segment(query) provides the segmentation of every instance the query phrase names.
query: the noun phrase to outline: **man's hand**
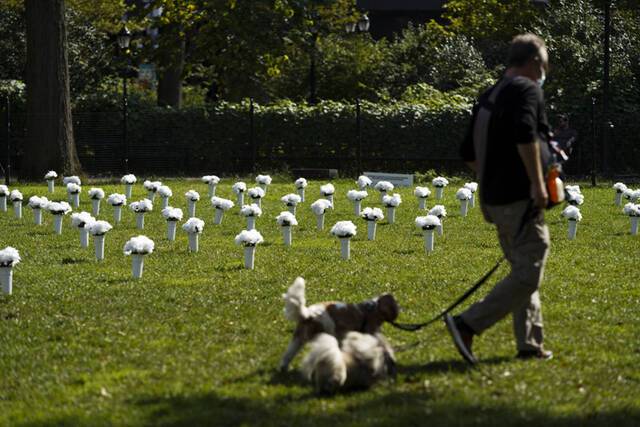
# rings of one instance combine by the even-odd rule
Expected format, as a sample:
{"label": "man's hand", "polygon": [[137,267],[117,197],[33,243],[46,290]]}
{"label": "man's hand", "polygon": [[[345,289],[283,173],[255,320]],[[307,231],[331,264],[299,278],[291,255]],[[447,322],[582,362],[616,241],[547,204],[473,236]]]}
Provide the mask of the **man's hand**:
{"label": "man's hand", "polygon": [[549,198],[547,190],[544,185],[540,186],[541,185],[532,185],[532,197],[534,201],[535,206],[541,209],[545,209],[548,204]]}

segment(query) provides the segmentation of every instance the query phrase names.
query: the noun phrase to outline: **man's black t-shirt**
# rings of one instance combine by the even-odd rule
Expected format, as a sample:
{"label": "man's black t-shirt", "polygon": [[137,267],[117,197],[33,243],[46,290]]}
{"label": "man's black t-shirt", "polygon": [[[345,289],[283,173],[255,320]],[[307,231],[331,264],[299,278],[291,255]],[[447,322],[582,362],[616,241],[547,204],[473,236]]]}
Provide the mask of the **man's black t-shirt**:
{"label": "man's black t-shirt", "polygon": [[[517,149],[518,144],[529,144],[541,140],[546,142],[549,132],[549,127],[544,109],[544,99],[542,90],[536,83],[525,77],[517,77],[509,80],[499,93],[493,107],[488,131],[486,159],[480,192],[480,197],[483,202],[490,205],[501,205],[531,198],[531,184]],[[473,110],[473,118],[465,139],[461,147],[461,154],[464,161],[476,161],[473,139],[474,124],[479,107],[487,104],[490,95],[497,85],[482,94]]]}

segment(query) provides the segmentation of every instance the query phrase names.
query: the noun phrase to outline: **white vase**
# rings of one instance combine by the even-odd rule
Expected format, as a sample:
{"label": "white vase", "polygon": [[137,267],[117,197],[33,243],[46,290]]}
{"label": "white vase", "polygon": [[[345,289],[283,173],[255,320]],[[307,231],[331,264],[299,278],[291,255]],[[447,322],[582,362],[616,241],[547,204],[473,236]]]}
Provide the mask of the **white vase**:
{"label": "white vase", "polygon": [[176,232],[177,226],[177,221],[172,220],[168,220],[167,223],[167,239],[170,241],[175,241]]}
{"label": "white vase", "polygon": [[434,231],[433,229],[423,230],[424,244],[426,252],[433,252],[434,250]]}
{"label": "white vase", "polygon": [[256,216],[247,216],[247,230],[251,230],[255,229]]}
{"label": "white vase", "polygon": [[468,208],[469,202],[468,200],[460,200],[460,213],[462,217],[466,217],[468,212]]}
{"label": "white vase", "polygon": [[244,204],[244,192],[238,192],[237,195],[237,206],[241,208]]}
{"label": "white vase", "polygon": [[419,204],[419,209],[421,210],[425,210],[426,208],[426,198],[418,198]]}
{"label": "white vase", "polygon": [[297,192],[301,199],[301,202],[304,202],[305,200],[305,188],[303,187],[297,189]]}
{"label": "white vase", "polygon": [[354,200],[354,213],[356,217],[358,217],[360,216],[361,206],[361,200]]}
{"label": "white vase", "polygon": [[132,189],[133,185],[131,184],[125,184],[125,195],[128,201],[129,200],[132,198]]}
{"label": "white vase", "polygon": [[100,261],[104,260],[105,235],[95,235],[94,238],[94,244],[96,260]]}
{"label": "white vase", "polygon": [[53,180],[47,180],[48,190],[49,193],[54,193],[55,185],[55,181]]}
{"label": "white vase", "polygon": [[132,254],[132,272],[133,278],[139,279],[142,277],[144,266],[144,255],[140,254]]}
{"label": "white vase", "polygon": [[94,217],[98,217],[100,212],[100,206],[101,200],[99,199],[92,199],[92,214]]}
{"label": "white vase", "polygon": [[67,193],[67,201],[71,206],[73,203],[72,194],[68,192]]}
{"label": "white vase", "polygon": [[255,260],[255,256],[256,246],[245,246],[244,251],[244,258],[245,268],[248,269],[253,270],[254,268]]}
{"label": "white vase", "polygon": [[81,227],[77,229],[79,230],[80,244],[82,248],[88,248],[89,244],[89,237],[88,239],[89,234],[88,229],[85,227]]}
{"label": "white vase", "polygon": [[296,205],[288,205],[287,208],[290,213],[295,216],[296,214]]}
{"label": "white vase", "polygon": [[217,184],[208,183],[208,195],[209,199],[210,199],[216,195],[216,188]]}
{"label": "white vase", "polygon": [[168,207],[169,205],[169,197],[161,197],[161,208],[164,209]]}
{"label": "white vase", "polygon": [[438,200],[442,200],[443,196],[443,193],[444,187],[436,187],[436,199]]}
{"label": "white vase", "polygon": [[217,208],[215,209],[215,213],[214,224],[216,225],[220,225],[223,219],[224,215],[224,210]]}
{"label": "white vase", "polygon": [[637,235],[638,233],[638,226],[640,218],[640,217],[635,216],[631,216],[630,218],[631,224],[631,234],[633,235]]}
{"label": "white vase", "polygon": [[116,224],[121,222],[121,220],[122,206],[118,206],[120,205],[116,206],[113,206],[114,212],[114,221]]}
{"label": "white vase", "polygon": [[470,208],[474,208],[475,206],[475,193],[472,193],[469,202],[469,206]]}
{"label": "white vase", "polygon": [[34,217],[34,221],[35,225],[42,225],[42,210],[39,208],[34,208],[33,211]]}
{"label": "white vase", "polygon": [[387,194],[387,191],[385,190],[380,190],[380,199],[382,204],[384,198]]}
{"label": "white vase", "polygon": [[281,227],[283,236],[284,244],[285,246],[290,247],[292,244],[292,235],[291,226],[283,226]]}
{"label": "white vase", "polygon": [[7,197],[5,196],[0,196],[0,211],[3,212],[7,212]]}
{"label": "white vase", "polygon": [[443,236],[443,220],[444,219],[440,218],[440,225],[436,226],[437,235],[439,236]]}
{"label": "white vase", "polygon": [[617,206],[621,206],[623,193],[619,192],[616,191],[615,200],[615,205]]}
{"label": "white vase", "polygon": [[145,221],[143,212],[137,212],[136,215],[136,227],[141,230],[144,229],[144,223]]}
{"label": "white vase", "polygon": [[577,221],[573,220],[568,220],[568,239],[573,241],[576,237],[577,229]]}
{"label": "white vase", "polygon": [[368,240],[372,241],[375,240],[376,234],[377,225],[376,221],[371,220],[367,220]]}
{"label": "white vase", "polygon": [[12,267],[0,267],[0,284],[2,285],[2,289],[3,293],[8,295],[12,294],[12,286],[13,274]]}
{"label": "white vase", "polygon": [[59,214],[60,215],[55,215],[53,216],[54,220],[54,231],[56,235],[61,235],[62,233],[62,229],[63,215]]}
{"label": "white vase", "polygon": [[267,185],[263,183],[262,183],[258,185],[260,186],[259,187],[263,189],[266,195],[267,189]]}
{"label": "white vase", "polygon": [[192,218],[196,216],[196,201],[189,199],[187,200],[188,208],[188,214],[189,218]]}
{"label": "white vase", "polygon": [[394,224],[395,222],[395,212],[396,208],[394,207],[387,207],[387,213],[388,223],[390,224]]}
{"label": "white vase", "polygon": [[322,215],[316,215],[317,223],[317,230],[322,231],[324,228],[324,214],[320,214]]}
{"label": "white vase", "polygon": [[14,201],[13,204],[15,218],[20,219],[22,218],[22,201]]}
{"label": "white vase", "polygon": [[256,206],[261,207],[261,200],[263,199],[259,198],[254,198],[253,200],[252,198],[252,203],[258,205]]}
{"label": "white vase", "polygon": [[199,233],[188,233],[189,250],[192,252],[198,252],[199,248]]}
{"label": "white vase", "polygon": [[340,238],[341,252],[341,258],[344,260],[349,260],[350,258],[350,238]]}
{"label": "white vase", "polygon": [[334,195],[332,194],[328,195],[325,195],[325,197],[333,206],[334,199]]}
{"label": "white vase", "polygon": [[78,208],[80,205],[80,193],[72,193],[71,196],[71,203],[74,208]]}

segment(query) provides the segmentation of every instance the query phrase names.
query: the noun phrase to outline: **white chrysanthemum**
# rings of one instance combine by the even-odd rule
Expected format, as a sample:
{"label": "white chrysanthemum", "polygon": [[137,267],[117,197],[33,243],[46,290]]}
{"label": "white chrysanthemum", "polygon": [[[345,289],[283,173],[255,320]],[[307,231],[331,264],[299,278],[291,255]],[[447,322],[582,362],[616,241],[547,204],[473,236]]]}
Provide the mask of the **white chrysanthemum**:
{"label": "white chrysanthemum", "polygon": [[0,185],[0,197],[4,196],[5,197],[9,195],[11,193],[6,185]]}
{"label": "white chrysanthemum", "polygon": [[254,187],[249,189],[247,193],[248,193],[249,197],[253,199],[260,199],[264,197],[265,193],[263,189],[259,187]]}
{"label": "white chrysanthemum", "polygon": [[81,186],[77,184],[71,182],[71,183],[66,184],[66,189],[69,194],[77,194],[81,192]]}
{"label": "white chrysanthemum", "polygon": [[625,188],[627,189],[624,189],[622,193],[623,193],[623,197],[628,200],[630,200],[631,199],[634,192],[634,190],[630,188]]}
{"label": "white chrysanthemum", "polygon": [[428,215],[426,216],[422,216],[416,217],[415,222],[416,226],[423,230],[432,230],[441,225],[441,221],[437,216],[433,215]]}
{"label": "white chrysanthemum", "polygon": [[1,250],[0,251],[0,267],[12,267],[18,264],[21,260],[18,250],[10,246],[8,246]]}
{"label": "white chrysanthemum", "polygon": [[189,200],[195,202],[199,201],[200,200],[200,196],[199,193],[194,190],[190,190],[185,193],[185,197]]}
{"label": "white chrysanthemum", "polygon": [[459,200],[469,200],[471,199],[473,195],[471,191],[469,189],[465,188],[460,188],[456,193],[456,198]]}
{"label": "white chrysanthemum", "polygon": [[638,189],[631,192],[629,200],[630,199],[633,203],[640,201],[640,189]]}
{"label": "white chrysanthemum", "polygon": [[371,179],[364,175],[361,175],[356,182],[356,183],[359,188],[363,188],[371,186],[372,182]]}
{"label": "white chrysanthemum", "polygon": [[131,210],[137,213],[143,213],[148,212],[153,210],[153,203],[148,199],[142,199],[142,200],[135,202],[131,203],[129,206]]}
{"label": "white chrysanthemum", "polygon": [[394,195],[385,195],[383,198],[382,203],[387,207],[395,207],[399,206],[402,202],[402,200],[400,194],[396,193],[392,194]]}
{"label": "white chrysanthemum", "polygon": [[72,209],[70,205],[66,202],[62,201],[63,202],[50,202],[46,205],[46,209],[52,214],[57,215],[65,215],[72,211]]}
{"label": "white chrysanthemum", "polygon": [[73,213],[71,217],[71,223],[73,227],[84,228],[88,224],[95,222],[96,220],[90,213],[86,212],[81,212],[79,213]]}
{"label": "white chrysanthemum", "polygon": [[351,221],[338,221],[331,229],[331,234],[337,237],[342,238],[350,238],[356,235],[357,231],[356,225]]}
{"label": "white chrysanthemum", "polygon": [[335,193],[335,187],[330,183],[323,185],[320,187],[320,191],[323,196],[327,196],[332,195]]}
{"label": "white chrysanthemum", "polygon": [[180,208],[166,207],[168,208],[164,208],[161,212],[162,216],[168,221],[181,221],[183,217],[183,212]]}
{"label": "white chrysanthemum", "polygon": [[99,220],[87,224],[88,230],[91,235],[96,236],[100,236],[105,234],[113,228],[111,224],[106,221]]}
{"label": "white chrysanthemum", "polygon": [[114,193],[107,198],[107,203],[113,206],[123,206],[127,201],[126,197],[124,194]]}
{"label": "white chrysanthemum", "polygon": [[204,221],[198,218],[192,217],[187,220],[182,226],[182,229],[186,232],[192,234],[198,234],[202,233],[205,225]]}
{"label": "white chrysanthemum", "polygon": [[240,181],[235,183],[234,183],[232,187],[232,191],[236,194],[239,194],[247,191],[247,186],[245,182]]}
{"label": "white chrysanthemum", "polygon": [[295,182],[295,186],[298,190],[299,189],[307,187],[308,183],[306,179],[301,177],[302,178],[298,178]]}
{"label": "white chrysanthemum", "polygon": [[567,190],[567,195],[566,199],[569,204],[576,205],[582,205],[584,202],[584,197],[581,193],[574,191]]}
{"label": "white chrysanthemum", "polygon": [[257,230],[253,229],[254,230],[244,230],[239,233],[235,238],[235,242],[237,245],[250,246],[257,246],[255,245],[265,242],[262,236]]}
{"label": "white chrysanthemum", "polygon": [[79,177],[77,176],[69,176],[63,178],[63,185],[65,185],[65,186],[70,183],[77,184],[75,185],[81,186],[81,181]]}
{"label": "white chrysanthemum", "polygon": [[582,216],[579,209],[575,206],[568,206],[562,211],[561,215],[570,220],[579,221],[581,221],[582,217]]}
{"label": "white chrysanthemum", "polygon": [[240,215],[247,217],[259,217],[262,215],[262,211],[260,207],[256,204],[252,204],[248,205],[243,205],[240,211]]}
{"label": "white chrysanthemum", "polygon": [[430,215],[434,215],[441,219],[446,217],[447,215],[446,208],[442,205],[436,205],[428,211]]}
{"label": "white chrysanthemum", "polygon": [[255,179],[256,183],[260,184],[269,185],[271,184],[272,180],[272,178],[268,175],[257,175]]}
{"label": "white chrysanthemum", "polygon": [[283,211],[276,217],[276,221],[278,225],[283,226],[294,226],[298,225],[298,223],[296,217],[291,213],[287,211]]}
{"label": "white chrysanthemum", "polygon": [[218,176],[212,175],[206,175],[201,178],[203,183],[210,184],[217,184],[220,182],[220,178]]}
{"label": "white chrysanthemum", "polygon": [[429,189],[430,188],[417,186],[414,191],[414,195],[419,198],[428,198],[431,194],[431,190]]}
{"label": "white chrysanthemum", "polygon": [[366,207],[361,213],[361,217],[366,220],[369,221],[380,221],[385,218],[381,209],[377,208]]}
{"label": "white chrysanthemum", "polygon": [[564,189],[568,192],[581,194],[581,190],[579,186],[580,185],[566,185]]}
{"label": "white chrysanthemum", "polygon": [[55,180],[58,176],[58,174],[54,171],[50,171],[46,173],[44,177],[45,180]]}
{"label": "white chrysanthemum", "polygon": [[148,191],[154,192],[154,193],[158,191],[158,189],[162,186],[162,182],[158,181],[155,181],[145,180],[143,184],[143,187]]}
{"label": "white chrysanthemum", "polygon": [[465,183],[463,187],[468,189],[469,190],[473,193],[477,192],[478,188],[478,183],[476,182],[468,182],[470,183]]}
{"label": "white chrysanthemum", "polygon": [[105,195],[104,191],[102,189],[98,188],[91,188],[88,193],[90,199],[95,199],[99,200],[104,199]]}
{"label": "white chrysanthemum", "polygon": [[146,255],[152,253],[154,249],[154,242],[150,239],[144,235],[140,235],[132,238],[124,244],[124,254],[127,255],[135,254]]}
{"label": "white chrysanthemum", "polygon": [[291,193],[286,195],[281,198],[281,201],[287,205],[288,206],[295,206],[301,202],[301,198],[299,195]]}
{"label": "white chrysanthemum", "polygon": [[173,194],[171,189],[168,186],[164,185],[160,185],[157,190],[157,194],[161,197],[166,198],[172,197]]}
{"label": "white chrysanthemum", "polygon": [[637,205],[632,203],[628,203],[624,205],[623,211],[625,215],[637,217],[640,216],[640,205]]}
{"label": "white chrysanthemum", "polygon": [[391,191],[395,188],[393,184],[391,182],[385,181],[380,181],[376,183],[374,188],[379,191]]}
{"label": "white chrysanthemum", "polygon": [[23,200],[23,194],[18,190],[12,190],[9,196],[10,200],[14,202],[21,201]]}
{"label": "white chrysanthemum", "polygon": [[223,210],[225,211],[230,209],[234,206],[234,202],[230,200],[214,196],[214,197],[211,198],[211,203],[214,208]]}
{"label": "white chrysanthemum", "polygon": [[320,199],[311,204],[311,208],[315,215],[320,215],[324,214],[327,209],[333,208],[333,207],[332,203],[328,200],[324,199]]}
{"label": "white chrysanthemum", "polygon": [[46,207],[49,202],[49,201],[46,197],[32,196],[29,200],[28,205],[30,208],[35,209],[46,209]]}
{"label": "white chrysanthemum", "polygon": [[449,182],[446,178],[442,177],[437,177],[432,180],[432,182],[433,186],[438,187],[446,187],[449,183]]}
{"label": "white chrysanthemum", "polygon": [[135,175],[131,174],[126,174],[121,178],[121,182],[124,184],[134,185],[137,181],[137,179]]}
{"label": "white chrysanthemum", "polygon": [[349,190],[347,193],[347,198],[352,201],[360,201],[364,199],[368,196],[368,193],[365,191],[353,190]]}
{"label": "white chrysanthemum", "polygon": [[613,187],[618,193],[623,193],[626,189],[627,191],[627,186],[623,183],[622,182],[618,182],[614,184]]}

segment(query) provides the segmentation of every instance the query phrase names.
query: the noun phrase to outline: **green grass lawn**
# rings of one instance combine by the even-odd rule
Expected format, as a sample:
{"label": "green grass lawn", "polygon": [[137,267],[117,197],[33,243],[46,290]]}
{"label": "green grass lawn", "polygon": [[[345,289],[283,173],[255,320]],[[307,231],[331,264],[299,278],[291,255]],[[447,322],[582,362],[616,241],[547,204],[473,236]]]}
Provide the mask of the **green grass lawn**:
{"label": "green grass lawn", "polygon": [[[235,207],[220,226],[213,226],[213,210],[206,198],[206,185],[197,180],[167,180],[174,193],[172,205],[186,210],[185,192],[193,187],[204,197],[198,204],[198,214],[206,223],[198,254],[187,252],[187,236],[180,228],[175,243],[165,240],[166,226],[157,203],[142,233],[135,229],[135,216],[126,208],[122,222],[106,236],[106,260],[97,264],[92,249],[80,249],[78,234],[66,216],[62,236],[53,235],[52,217],[46,213],[43,227],[33,225],[32,212],[26,205],[29,196],[46,194],[46,185],[17,185],[26,198],[22,221],[14,219],[12,210],[0,215],[0,249],[10,244],[19,250],[23,260],[14,270],[14,295],[0,297],[0,425],[400,425],[459,425],[538,426],[565,425],[640,426],[640,236],[629,235],[629,219],[613,204],[614,192],[609,186],[582,189],[586,199],[576,241],[566,240],[567,225],[558,207],[547,214],[552,236],[551,254],[541,290],[547,347],[556,353],[552,362],[516,361],[510,318],[506,319],[475,341],[474,350],[482,363],[478,369],[468,369],[460,359],[441,323],[414,334],[384,326],[383,330],[398,349],[399,376],[394,384],[380,384],[365,392],[317,398],[295,371],[278,375],[275,368],[294,327],[284,319],[281,295],[298,274],[307,279],[307,299],[310,303],[327,300],[359,301],[391,291],[402,305],[401,322],[421,321],[436,314],[487,271],[501,255],[492,227],[484,223],[478,208],[462,219],[454,195],[461,182],[455,180],[446,190],[444,203],[450,213],[444,224],[445,236],[436,240],[436,252],[426,256],[421,235],[413,224],[419,210],[411,189],[400,189],[404,202],[398,209],[395,224],[380,223],[376,242],[366,241],[366,222],[354,218],[352,205],[345,196],[353,181],[337,180],[336,209],[327,214],[325,232],[318,232],[309,204],[318,198],[320,182],[309,182],[306,202],[299,206],[292,248],[285,248],[274,217],[284,209],[279,197],[293,190],[292,181],[278,180],[269,188],[257,226],[266,240],[257,249],[255,271],[243,269],[243,251],[232,239],[246,224]],[[141,233],[155,240],[157,250],[146,258],[143,279],[131,280],[131,259],[121,253],[125,241]],[[341,219],[355,220],[359,232],[352,242],[352,260],[341,261],[339,242],[328,233],[331,225]],[[217,194],[235,200],[231,191],[232,179],[223,179]],[[372,189],[362,206],[380,206],[379,195]],[[112,208],[103,201],[100,219],[112,220]],[[102,183],[105,193],[123,192],[122,186]],[[91,211],[85,183],[81,209]],[[134,189],[135,201],[146,194],[140,182]],[[66,199],[62,187],[56,187],[56,199]],[[507,267],[502,267],[490,283],[505,275]],[[472,301],[487,293],[486,287]],[[299,367],[300,355],[291,368]]]}

